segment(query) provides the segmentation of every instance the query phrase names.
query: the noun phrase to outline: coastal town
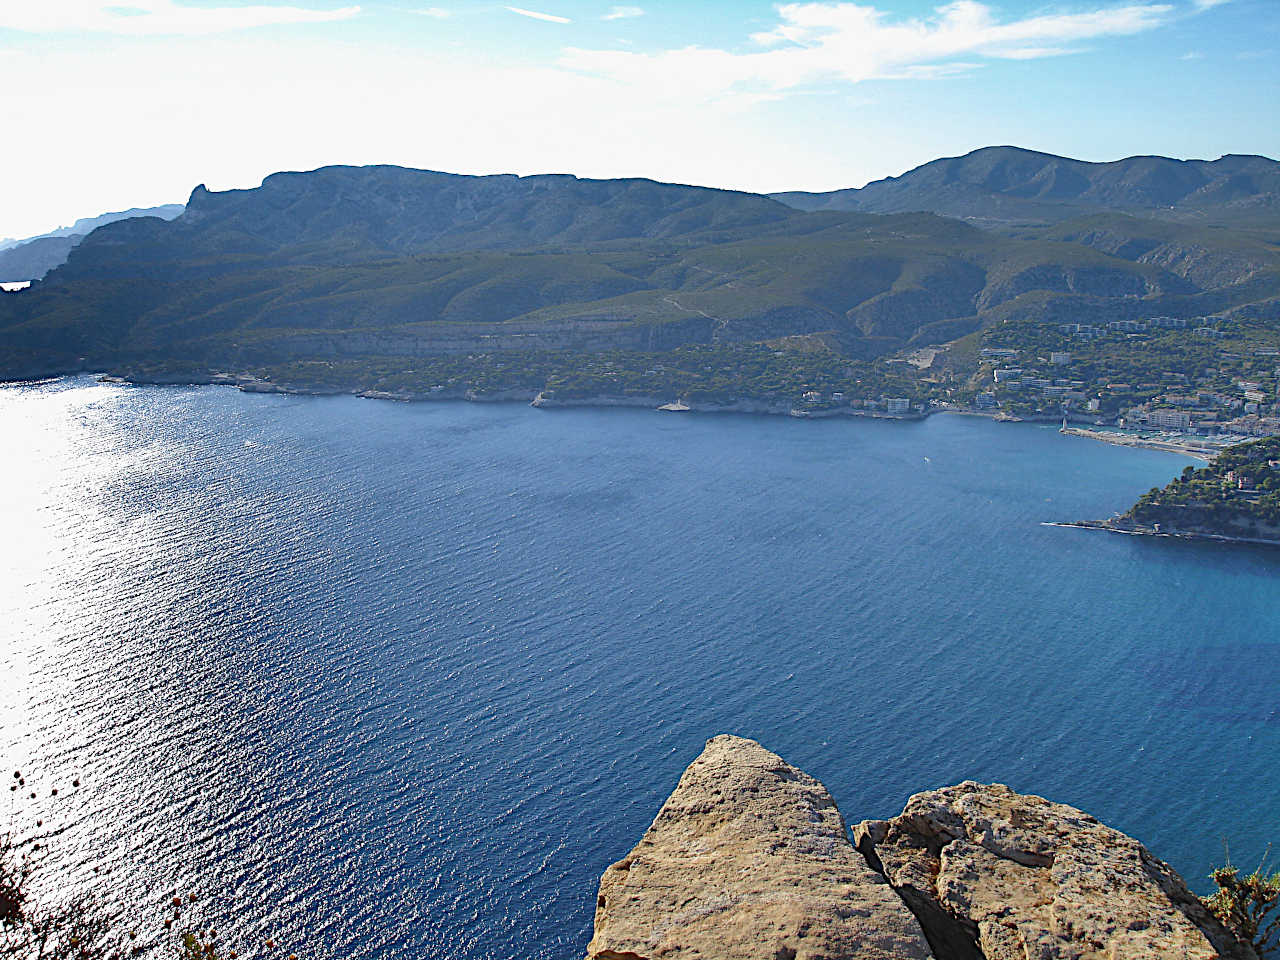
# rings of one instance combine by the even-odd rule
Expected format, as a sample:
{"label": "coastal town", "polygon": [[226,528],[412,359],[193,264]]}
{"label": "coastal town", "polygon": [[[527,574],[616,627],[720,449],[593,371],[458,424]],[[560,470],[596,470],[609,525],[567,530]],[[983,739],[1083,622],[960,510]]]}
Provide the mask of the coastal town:
{"label": "coastal town", "polygon": [[1157,316],[1141,320],[1096,324],[1004,324],[987,331],[979,348],[970,409],[1004,418],[1063,421],[1068,431],[1120,442],[1138,440],[1210,454],[1248,439],[1279,435],[1280,339],[1267,325],[1257,321]]}

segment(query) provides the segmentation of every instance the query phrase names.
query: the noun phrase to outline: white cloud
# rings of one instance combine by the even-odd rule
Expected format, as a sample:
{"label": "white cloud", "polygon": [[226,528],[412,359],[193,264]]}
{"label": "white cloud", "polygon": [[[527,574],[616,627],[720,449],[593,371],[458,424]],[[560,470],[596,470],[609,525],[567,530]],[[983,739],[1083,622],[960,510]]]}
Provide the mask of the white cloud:
{"label": "white cloud", "polygon": [[1207,10],[1224,5],[1231,0],[1192,0],[1196,9],[1202,11]]}
{"label": "white cloud", "polygon": [[610,11],[601,18],[604,20],[609,21],[634,18],[643,16],[645,12],[643,8],[636,6],[613,6]]}
{"label": "white cloud", "polygon": [[274,25],[320,23],[349,19],[361,12],[358,5],[332,10],[320,10],[290,6],[193,7],[168,0],[127,0],[117,3],[106,0],[41,0],[0,5],[0,28],[36,33],[82,31],[135,36],[174,35],[206,35]]}
{"label": "white cloud", "polygon": [[561,63],[570,68],[679,95],[709,99],[773,96],[815,83],[950,75],[972,69],[985,59],[1025,60],[1075,53],[1077,42],[1140,33],[1171,20],[1175,8],[1166,3],[1141,3],[1082,12],[1042,15],[1001,21],[986,4],[974,0],[956,0],[937,9],[931,18],[898,20],[874,6],[844,2],[789,3],[778,7],[779,23],[751,37],[760,50],[745,53],[693,46],[649,55],[615,50],[568,49]]}
{"label": "white cloud", "polygon": [[562,24],[567,24],[573,21],[569,18],[555,15],[511,6],[507,6],[505,9],[511,12],[525,17],[547,22]]}
{"label": "white cloud", "polygon": [[451,15],[451,11],[445,8],[437,7],[429,7],[413,10],[410,12],[437,19],[448,19]]}
{"label": "white cloud", "polygon": [[1204,54],[1199,51],[1189,51],[1181,56],[1179,59],[1183,61],[1192,61],[1204,59]]}

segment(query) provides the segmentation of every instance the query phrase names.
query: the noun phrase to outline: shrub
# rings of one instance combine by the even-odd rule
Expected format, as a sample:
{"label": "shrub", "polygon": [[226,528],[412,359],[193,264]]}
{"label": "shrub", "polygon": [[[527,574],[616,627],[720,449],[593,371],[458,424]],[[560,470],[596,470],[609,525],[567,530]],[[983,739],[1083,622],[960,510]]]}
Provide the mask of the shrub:
{"label": "shrub", "polygon": [[1239,869],[1228,862],[1226,866],[1215,869],[1211,876],[1218,889],[1203,901],[1210,912],[1241,940],[1252,945],[1259,957],[1264,958],[1276,955],[1280,947],[1277,943],[1277,936],[1280,932],[1280,914],[1275,913],[1280,901],[1280,872],[1268,875],[1263,872],[1262,866],[1250,874],[1241,877]]}

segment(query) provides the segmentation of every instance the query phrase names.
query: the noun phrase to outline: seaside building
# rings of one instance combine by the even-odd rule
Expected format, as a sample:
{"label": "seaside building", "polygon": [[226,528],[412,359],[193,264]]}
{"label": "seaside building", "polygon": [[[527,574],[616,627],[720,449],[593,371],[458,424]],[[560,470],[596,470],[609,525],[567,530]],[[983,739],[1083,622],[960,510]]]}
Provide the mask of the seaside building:
{"label": "seaside building", "polygon": [[907,398],[885,398],[885,411],[891,414],[906,414],[910,412],[911,408],[910,400]]}
{"label": "seaside building", "polygon": [[1051,364],[1060,366],[1070,364],[1071,356],[1070,352],[1055,351],[1050,353],[1050,360]]}
{"label": "seaside building", "polygon": [[1147,414],[1147,420],[1150,425],[1165,429],[1182,430],[1190,430],[1190,414],[1185,411],[1159,409],[1151,411]]}

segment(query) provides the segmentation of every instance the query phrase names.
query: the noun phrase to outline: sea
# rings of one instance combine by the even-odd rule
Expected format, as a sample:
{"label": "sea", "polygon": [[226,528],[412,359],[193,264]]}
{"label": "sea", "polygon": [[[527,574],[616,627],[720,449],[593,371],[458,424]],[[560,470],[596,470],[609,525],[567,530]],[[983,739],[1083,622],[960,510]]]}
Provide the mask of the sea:
{"label": "sea", "polygon": [[1141,840],[1204,893],[1210,868],[1226,858],[1252,868],[1280,831],[1280,550],[1111,535],[1044,523],[1110,516],[1193,460],[1061,435],[1052,427],[939,414],[919,423],[781,418],[246,394],[227,387],[127,387],[84,377],[0,388],[3,470],[0,536],[0,759],[24,780],[7,802],[10,828],[41,843],[36,886],[51,901],[87,893],[145,944],[163,941],[171,897],[191,898],[176,928],[216,928],[224,946],[267,957],[266,940],[302,959],[560,960],[584,955],[601,871],[632,848],[705,740],[724,731],[754,738],[827,784],[848,823],[895,815],[912,793],[965,780],[996,781],[1080,807]]}

